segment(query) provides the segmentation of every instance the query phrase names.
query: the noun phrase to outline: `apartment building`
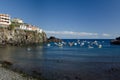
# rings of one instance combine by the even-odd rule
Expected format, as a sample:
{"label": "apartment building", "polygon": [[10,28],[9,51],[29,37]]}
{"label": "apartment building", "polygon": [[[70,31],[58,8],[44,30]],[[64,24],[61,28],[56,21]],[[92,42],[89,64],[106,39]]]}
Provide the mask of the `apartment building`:
{"label": "apartment building", "polygon": [[2,25],[9,26],[11,24],[10,17],[8,14],[0,14],[0,25]]}

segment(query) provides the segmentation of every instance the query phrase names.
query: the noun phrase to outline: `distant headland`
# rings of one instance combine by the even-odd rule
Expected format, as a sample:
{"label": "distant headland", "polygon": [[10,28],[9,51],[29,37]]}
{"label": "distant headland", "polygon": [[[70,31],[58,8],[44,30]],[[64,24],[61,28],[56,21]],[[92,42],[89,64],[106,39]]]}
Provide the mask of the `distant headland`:
{"label": "distant headland", "polygon": [[117,39],[111,40],[111,44],[118,45],[120,45],[120,37],[115,38]]}
{"label": "distant headland", "polygon": [[0,45],[5,45],[7,44],[20,46],[19,45],[33,44],[36,43],[41,43],[46,42],[47,38],[46,33],[40,28],[34,25],[26,23],[21,19],[17,18],[11,18],[9,14],[0,14]]}

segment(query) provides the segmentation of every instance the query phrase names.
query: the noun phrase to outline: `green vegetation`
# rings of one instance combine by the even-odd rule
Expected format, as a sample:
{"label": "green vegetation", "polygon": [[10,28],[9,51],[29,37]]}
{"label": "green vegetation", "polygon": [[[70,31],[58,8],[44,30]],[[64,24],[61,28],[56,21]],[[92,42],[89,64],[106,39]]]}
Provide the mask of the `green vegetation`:
{"label": "green vegetation", "polygon": [[19,27],[20,25],[20,23],[12,22],[10,26],[9,27],[10,30],[14,30],[16,28],[14,27]]}

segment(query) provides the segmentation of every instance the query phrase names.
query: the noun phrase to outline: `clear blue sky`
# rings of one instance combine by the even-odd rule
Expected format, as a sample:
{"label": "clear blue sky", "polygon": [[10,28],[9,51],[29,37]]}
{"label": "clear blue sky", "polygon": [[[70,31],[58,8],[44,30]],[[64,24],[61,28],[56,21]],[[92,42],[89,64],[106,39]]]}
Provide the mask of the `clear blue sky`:
{"label": "clear blue sky", "polygon": [[120,36],[120,0],[1,0],[0,3],[0,13],[5,13],[10,14],[12,18],[16,17],[20,18],[24,20],[24,22],[39,26],[40,27],[47,33],[48,37],[51,35],[54,36],[61,38],[114,38],[118,36]]}

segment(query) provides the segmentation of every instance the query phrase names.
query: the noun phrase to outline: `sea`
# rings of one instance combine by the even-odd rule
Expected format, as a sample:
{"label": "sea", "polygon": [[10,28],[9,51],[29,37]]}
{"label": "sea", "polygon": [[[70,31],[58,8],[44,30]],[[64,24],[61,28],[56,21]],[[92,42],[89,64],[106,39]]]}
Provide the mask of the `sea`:
{"label": "sea", "polygon": [[19,69],[30,75],[39,76],[40,76],[46,79],[47,80],[120,80],[120,45],[116,45],[110,44],[111,39],[63,39],[63,42],[58,42],[60,43],[54,42],[46,43],[41,45],[37,45],[18,47],[13,46],[5,47],[1,47],[0,50],[0,60],[3,60],[13,62],[13,64],[12,68],[15,69]]}

